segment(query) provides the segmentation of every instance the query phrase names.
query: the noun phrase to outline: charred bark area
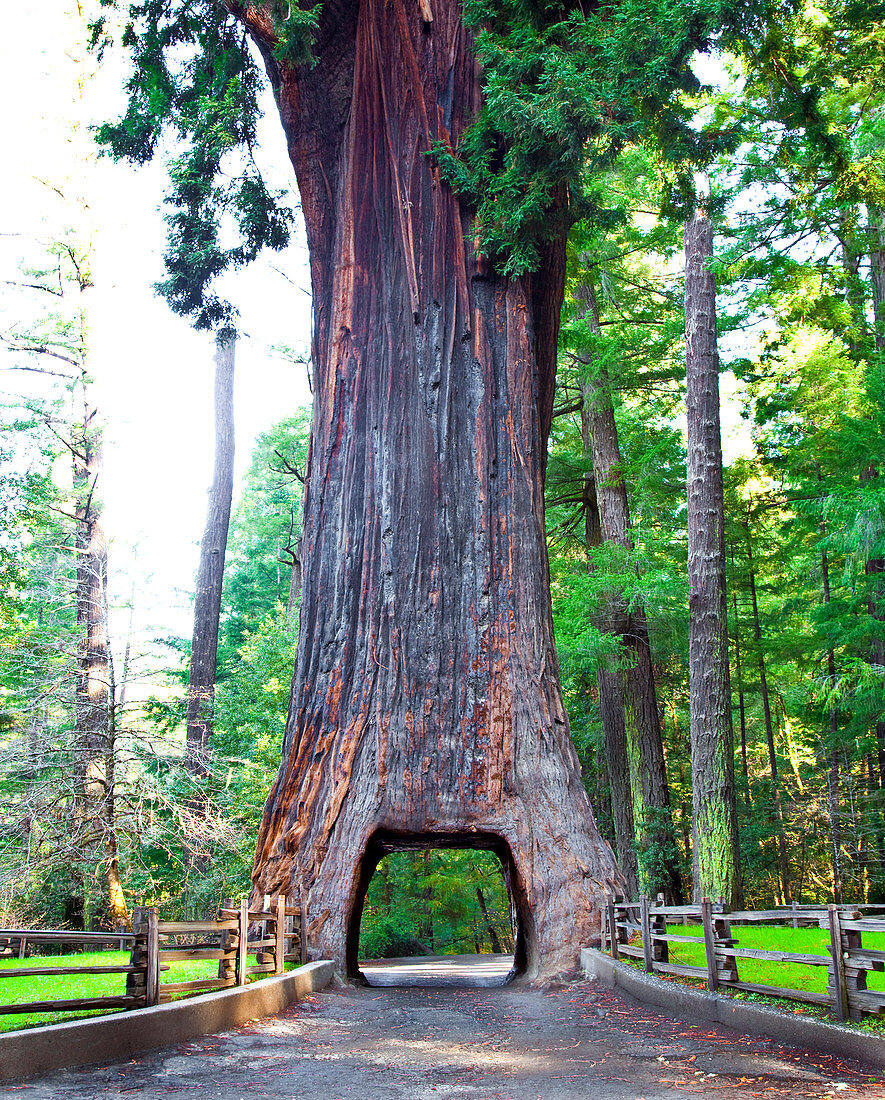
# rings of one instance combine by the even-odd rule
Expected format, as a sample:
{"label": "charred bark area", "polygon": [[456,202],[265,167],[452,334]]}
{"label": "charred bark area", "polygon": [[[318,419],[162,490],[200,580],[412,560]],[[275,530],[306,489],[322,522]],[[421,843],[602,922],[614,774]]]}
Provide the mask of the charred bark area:
{"label": "charred bark area", "polygon": [[[611,852],[597,833],[562,706],[551,621],[543,512],[543,474],[554,383],[557,324],[564,283],[564,243],[550,245],[542,275],[509,281],[495,275],[471,248],[471,214],[441,181],[429,153],[435,142],[455,143],[478,104],[479,76],[457,3],[365,0],[358,4],[326,3],[314,68],[289,71],[269,60],[307,223],[315,304],[315,404],[304,511],[302,607],[298,656],[281,772],[269,798],[256,852],[255,890],[300,892],[306,907],[309,954],[333,958],[343,972],[372,837],[388,832],[420,837],[493,835],[506,845],[524,895],[526,970],[530,976],[573,969],[578,945],[596,934],[600,896],[621,886]],[[248,25],[267,51],[267,23],[249,7]]]}

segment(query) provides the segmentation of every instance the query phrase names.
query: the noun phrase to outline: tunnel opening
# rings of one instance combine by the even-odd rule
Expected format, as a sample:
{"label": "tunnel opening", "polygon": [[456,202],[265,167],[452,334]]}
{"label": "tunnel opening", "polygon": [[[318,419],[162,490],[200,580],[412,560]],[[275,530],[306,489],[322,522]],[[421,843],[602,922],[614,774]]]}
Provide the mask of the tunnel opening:
{"label": "tunnel opening", "polygon": [[528,915],[524,893],[508,843],[498,835],[473,833],[401,834],[382,832],[371,837],[361,864],[355,902],[348,926],[348,977],[370,985],[399,986],[464,986],[485,987],[506,984],[525,970]]}

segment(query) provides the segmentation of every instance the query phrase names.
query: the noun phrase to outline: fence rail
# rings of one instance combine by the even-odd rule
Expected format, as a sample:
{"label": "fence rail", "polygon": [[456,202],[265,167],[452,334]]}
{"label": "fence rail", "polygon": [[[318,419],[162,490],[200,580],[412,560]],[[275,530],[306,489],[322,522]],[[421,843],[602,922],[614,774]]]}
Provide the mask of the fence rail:
{"label": "fence rail", "polygon": [[[0,979],[20,979],[68,975],[125,974],[126,980],[125,995],[99,996],[0,1004],[0,1013],[38,1013],[95,1009],[140,1008],[169,1002],[178,998],[249,983],[251,979],[284,972],[286,961],[306,962],[306,953],[301,934],[301,909],[283,895],[263,898],[259,908],[250,909],[248,901],[225,900],[217,918],[161,921],[157,907],[134,910],[132,932],[94,933],[24,929],[0,930],[0,947],[24,960],[26,946],[39,944],[100,946],[115,942],[130,947],[130,959],[127,965],[67,966],[23,966],[0,970]],[[175,962],[195,959],[218,959],[217,976],[181,981],[161,981]],[[249,964],[249,955],[255,954],[255,963]]]}
{"label": "fence rail", "polygon": [[[885,971],[885,950],[862,947],[862,933],[885,933],[885,918],[863,917],[860,908],[878,909],[883,907],[835,906],[793,906],[760,911],[725,912],[724,907],[704,898],[700,905],[667,906],[651,904],[646,896],[632,903],[607,899],[604,916],[602,946],[615,960],[623,956],[641,961],[646,971],[704,980],[711,991],[726,987],[829,1007],[839,1020],[858,1020],[864,1015],[885,1012],[885,991],[867,989],[867,971]],[[744,948],[732,934],[732,925],[765,923],[814,924],[829,930],[830,940],[826,955]],[[737,959],[754,959],[827,968],[828,980],[827,993],[742,981],[738,969]],[[690,943],[704,947],[704,966],[670,962],[669,943]],[[702,925],[703,937],[681,935],[668,931],[668,923],[696,921]]]}

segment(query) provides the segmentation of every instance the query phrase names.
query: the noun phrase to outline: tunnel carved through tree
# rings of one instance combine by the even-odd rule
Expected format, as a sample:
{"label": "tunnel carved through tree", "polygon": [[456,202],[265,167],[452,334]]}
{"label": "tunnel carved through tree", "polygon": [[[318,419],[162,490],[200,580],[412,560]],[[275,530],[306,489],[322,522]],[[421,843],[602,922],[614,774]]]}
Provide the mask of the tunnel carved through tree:
{"label": "tunnel carved through tree", "polygon": [[314,299],[314,421],[304,500],[302,608],[297,662],[280,774],[268,800],[257,846],[253,880],[256,891],[298,893],[305,904],[310,956],[332,958],[342,975],[373,837],[380,834],[496,836],[509,851],[514,881],[520,883],[527,976],[571,971],[581,946],[597,936],[601,898],[622,885],[612,854],[596,829],[562,703],[551,621],[543,488],[565,270],[564,232],[553,232],[537,273],[509,279],[495,272],[473,246],[472,213],[441,179],[431,151],[436,142],[454,146],[479,105],[479,72],[457,0],[325,0],[313,66],[289,66],[275,55],[274,25],[266,5],[229,5],[249,28],[267,60],[297,177],[308,235]]}

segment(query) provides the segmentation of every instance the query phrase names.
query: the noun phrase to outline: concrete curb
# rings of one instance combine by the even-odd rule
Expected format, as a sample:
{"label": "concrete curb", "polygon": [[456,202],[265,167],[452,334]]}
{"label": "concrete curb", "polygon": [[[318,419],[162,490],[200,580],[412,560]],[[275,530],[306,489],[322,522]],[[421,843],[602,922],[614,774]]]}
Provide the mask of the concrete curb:
{"label": "concrete curb", "polygon": [[723,1024],[745,1034],[762,1034],[782,1043],[855,1058],[877,1067],[885,1067],[885,1039],[807,1017],[795,1016],[764,1006],[667,982],[615,960],[595,949],[585,948],[581,950],[581,965],[586,975],[599,979],[606,987],[619,989],[640,1001],[669,1011]]}
{"label": "concrete curb", "polygon": [[133,1055],[233,1028],[253,1019],[276,1014],[295,1002],[328,985],[333,975],[333,964],[329,961],[316,961],[286,974],[261,980],[249,985],[197,996],[168,1004],[29,1029],[0,1035],[0,1080],[18,1079],[58,1069],[100,1062],[123,1060]]}

